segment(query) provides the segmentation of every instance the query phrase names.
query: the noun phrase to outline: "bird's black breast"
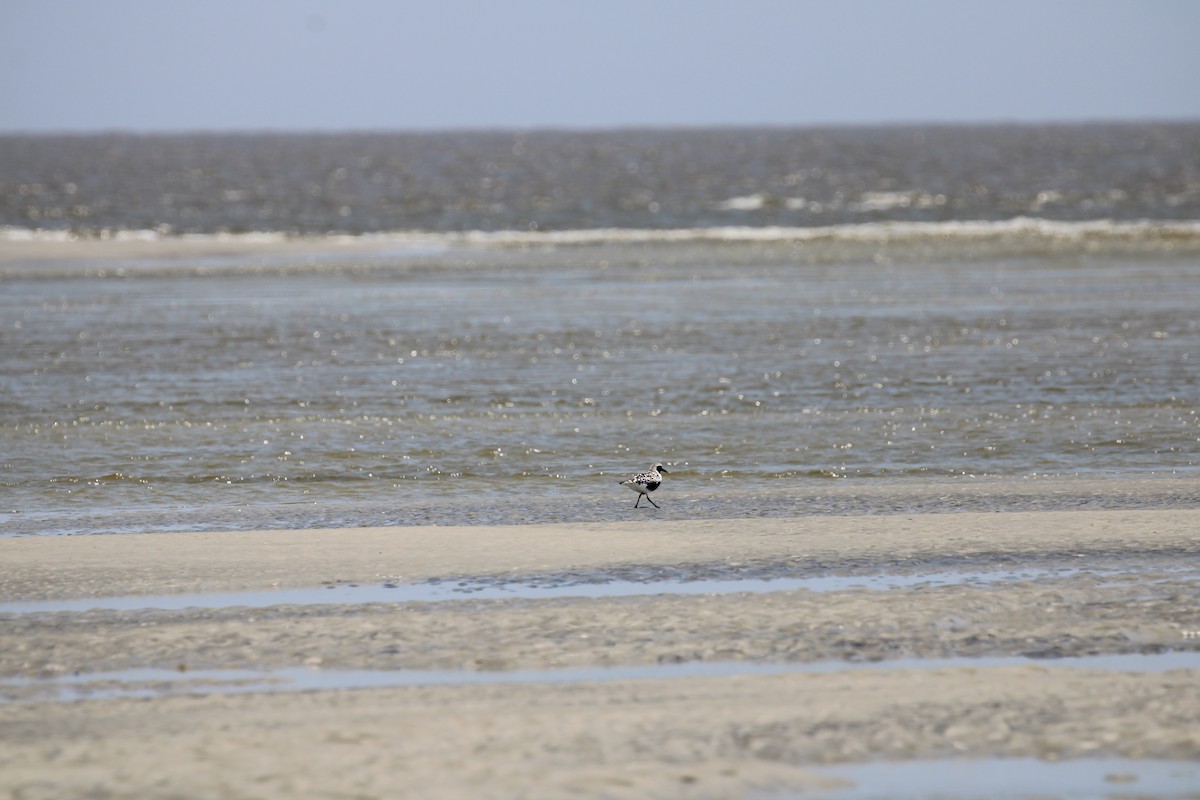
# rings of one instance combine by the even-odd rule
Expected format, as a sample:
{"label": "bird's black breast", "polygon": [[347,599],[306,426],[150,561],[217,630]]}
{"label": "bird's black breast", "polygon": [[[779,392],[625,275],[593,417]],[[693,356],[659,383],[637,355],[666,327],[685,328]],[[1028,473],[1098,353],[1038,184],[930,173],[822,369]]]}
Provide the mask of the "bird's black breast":
{"label": "bird's black breast", "polygon": [[655,482],[646,482],[645,487],[648,492],[652,492],[656,490],[662,483],[657,481]]}

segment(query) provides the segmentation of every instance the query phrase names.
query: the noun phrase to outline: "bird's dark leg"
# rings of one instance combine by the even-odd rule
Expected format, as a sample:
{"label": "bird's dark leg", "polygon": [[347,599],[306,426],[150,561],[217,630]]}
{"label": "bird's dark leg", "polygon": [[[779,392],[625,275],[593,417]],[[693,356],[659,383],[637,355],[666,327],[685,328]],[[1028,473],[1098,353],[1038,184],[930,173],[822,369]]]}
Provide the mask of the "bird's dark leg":
{"label": "bird's dark leg", "polygon": [[647,495],[646,494],[646,498],[655,508],[659,508],[655,502]]}
{"label": "bird's dark leg", "polygon": [[643,495],[639,493],[635,502],[635,508],[638,508]]}

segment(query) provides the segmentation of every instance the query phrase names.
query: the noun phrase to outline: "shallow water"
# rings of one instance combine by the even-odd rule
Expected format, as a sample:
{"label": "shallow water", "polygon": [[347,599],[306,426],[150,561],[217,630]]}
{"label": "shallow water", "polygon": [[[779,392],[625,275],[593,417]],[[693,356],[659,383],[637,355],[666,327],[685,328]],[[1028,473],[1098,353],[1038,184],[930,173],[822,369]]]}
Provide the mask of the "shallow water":
{"label": "shallow water", "polygon": [[1145,672],[1200,668],[1200,652],[1184,651],[1163,653],[1084,656],[1048,659],[1024,657],[997,657],[909,659],[863,662],[842,661],[769,663],[753,662],[689,662],[642,666],[594,667],[493,671],[483,670],[376,670],[292,668],[265,671],[247,670],[201,670],[137,669],[67,675],[49,679],[19,678],[0,679],[0,703],[6,691],[17,697],[32,697],[44,701],[46,693],[61,701],[131,697],[152,697],[170,694],[221,694],[263,692],[336,690],[412,686],[490,684],[546,684],[802,673],[824,673],[863,670],[940,669],[963,667],[980,668],[1036,664],[1049,667]]}
{"label": "shallow water", "polygon": [[1060,800],[1098,800],[1102,798],[1194,798],[1200,785],[1200,765],[1184,761],[1096,758],[1048,761],[1026,758],[997,758],[993,759],[931,759],[822,766],[813,770],[819,774],[845,779],[847,786],[832,789],[797,792],[768,792],[751,794],[752,800],[800,800],[804,798],[823,798],[830,800],[923,800],[941,797],[995,800],[1033,800],[1037,798],[1056,798]]}
{"label": "shallow water", "polygon": [[1200,320],[1200,272],[1192,262],[1043,260],[1020,262],[732,266],[694,262],[684,249],[676,262],[643,267],[532,267],[250,277],[139,277],[116,280],[73,278],[7,281],[0,305],[0,407],[4,504],[0,533],[94,531],[89,517],[119,512],[134,531],[203,524],[210,511],[224,509],[235,527],[313,527],[335,510],[350,524],[484,523],[629,517],[633,496],[615,485],[626,474],[663,460],[673,471],[655,499],[668,510],[688,501],[687,515],[720,507],[725,492],[817,490],[841,478],[870,483],[1073,475],[1194,476],[1200,472]]}
{"label": "shallow water", "polygon": [[[674,469],[657,498],[664,517],[808,514],[807,500],[846,480],[858,486],[1065,476],[1200,477],[1200,176],[1195,123],[1126,125],[322,135],[0,137],[0,244],[20,243],[0,263],[0,534],[629,519],[633,499],[615,481],[661,460]],[[132,240],[150,245],[141,257],[119,248]]]}
{"label": "shallow water", "polygon": [[[724,578],[667,577],[660,575],[642,580],[613,579],[612,574],[532,576],[529,583],[510,579],[467,578],[429,581],[417,584],[387,583],[376,585],[335,584],[318,588],[241,592],[108,597],[0,603],[0,614],[71,612],[102,610],[260,608],[289,605],[349,605],[375,603],[437,602],[464,600],[536,600],[568,597],[605,598],[664,595],[702,595],[805,590],[815,592],[841,591],[851,589],[878,591],[917,586],[975,585],[1069,577],[1085,571],[1073,568],[1045,569],[1036,567],[1005,571],[859,575],[828,575],[804,577]],[[638,572],[636,567],[621,572]]]}

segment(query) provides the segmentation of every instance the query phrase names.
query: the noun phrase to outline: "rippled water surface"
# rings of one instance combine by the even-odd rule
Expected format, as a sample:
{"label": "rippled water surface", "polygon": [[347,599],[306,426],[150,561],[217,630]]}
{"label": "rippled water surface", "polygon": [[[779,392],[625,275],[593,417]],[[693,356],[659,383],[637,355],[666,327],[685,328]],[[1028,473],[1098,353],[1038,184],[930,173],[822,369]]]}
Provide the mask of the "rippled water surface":
{"label": "rippled water surface", "polygon": [[358,501],[419,506],[460,501],[589,498],[617,490],[616,478],[662,459],[674,470],[659,499],[670,503],[671,493],[804,487],[828,480],[1100,473],[1194,474],[1199,463],[1200,269],[1175,260],[1050,259],[1004,262],[725,266],[674,258],[627,266],[555,266],[553,253],[526,267],[409,269],[281,275],[157,275],[107,279],[68,277],[7,281],[0,309],[3,319],[3,478],[6,511]]}
{"label": "rippled water surface", "polygon": [[390,230],[461,231],[706,228],[729,225],[812,227],[878,221],[1003,220],[1022,215],[1055,220],[1200,220],[1200,123],[1100,125],[880,126],[853,128],[391,133],[0,136],[0,226],[81,231],[152,229],[177,233],[264,231],[359,234]]}
{"label": "rippled water surface", "polygon": [[1048,475],[1196,477],[1200,469],[1200,177],[1195,124],[428,135],[0,137],[0,534],[223,527],[522,522],[626,518],[635,497],[615,481],[661,460],[672,472],[656,497],[663,517],[897,510],[896,502],[825,503],[828,487],[846,481],[862,490],[903,481],[1021,479]]}

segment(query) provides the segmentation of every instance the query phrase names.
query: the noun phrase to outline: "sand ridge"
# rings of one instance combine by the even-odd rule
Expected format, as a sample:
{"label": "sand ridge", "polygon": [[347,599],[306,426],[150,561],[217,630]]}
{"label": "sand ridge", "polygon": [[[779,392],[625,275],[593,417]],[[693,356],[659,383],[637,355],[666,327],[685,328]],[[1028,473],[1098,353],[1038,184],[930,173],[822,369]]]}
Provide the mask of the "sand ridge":
{"label": "sand ridge", "polygon": [[976,556],[983,567],[997,554],[1009,559],[1077,558],[1154,553],[1173,558],[1200,550],[1198,511],[1185,509],[1152,511],[965,513],[956,514],[812,517],[785,519],[715,520],[512,526],[411,527],[0,538],[0,600],[318,586],[327,581],[371,581],[391,578],[409,582],[447,576],[516,575],[612,567],[623,564],[649,565],[782,559],[825,566],[832,571],[853,560],[889,570],[948,556],[964,561]]}

